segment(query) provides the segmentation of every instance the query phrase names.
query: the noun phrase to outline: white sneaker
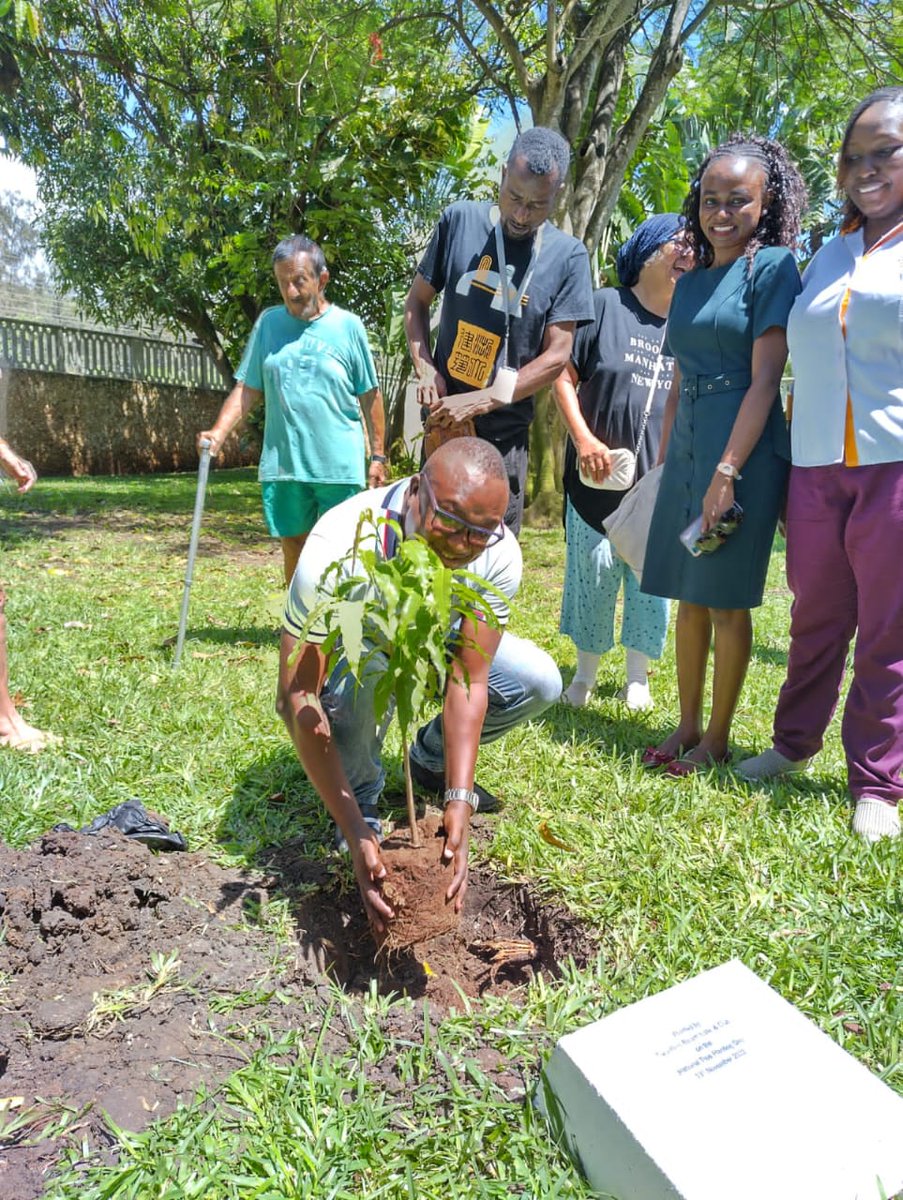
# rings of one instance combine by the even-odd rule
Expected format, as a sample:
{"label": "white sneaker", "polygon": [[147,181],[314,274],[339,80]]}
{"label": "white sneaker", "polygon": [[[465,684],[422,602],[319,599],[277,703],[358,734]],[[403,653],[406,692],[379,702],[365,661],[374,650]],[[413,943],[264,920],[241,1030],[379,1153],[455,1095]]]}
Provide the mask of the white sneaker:
{"label": "white sneaker", "polygon": [[617,698],[623,702],[630,711],[645,711],[653,708],[654,704],[648,684],[643,684],[634,681],[624,685],[617,694]]}
{"label": "white sneaker", "polygon": [[586,706],[593,685],[577,679],[574,679],[566,690],[561,693],[561,701],[573,707],[582,707]]}
{"label": "white sneaker", "polygon": [[857,799],[852,824],[852,831],[870,843],[877,842],[886,838],[891,839],[899,837],[901,830],[899,810],[897,806],[875,797],[863,796]]}
{"label": "white sneaker", "polygon": [[812,759],[792,760],[777,751],[773,746],[760,754],[742,761],[736,765],[735,770],[740,777],[753,782],[764,781],[782,776],[798,773],[806,770]]}

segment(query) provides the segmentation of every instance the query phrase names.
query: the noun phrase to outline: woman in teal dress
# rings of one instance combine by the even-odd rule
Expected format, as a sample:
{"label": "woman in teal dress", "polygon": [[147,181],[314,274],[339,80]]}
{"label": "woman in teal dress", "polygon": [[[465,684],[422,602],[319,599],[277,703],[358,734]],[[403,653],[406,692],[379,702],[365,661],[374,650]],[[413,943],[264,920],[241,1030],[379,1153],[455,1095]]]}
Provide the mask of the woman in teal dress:
{"label": "woman in teal dress", "polygon": [[[736,135],[708,155],[697,172],[684,208],[698,264],[676,286],[663,352],[675,357],[675,376],[665,417],[664,468],[649,539],[641,590],[678,600],[676,643],[680,716],[678,727],[659,746],[647,748],[642,761],[682,777],[707,764],[727,761],[730,729],[752,648],[751,608],[761,604],[771,548],[789,471],[789,441],[780,399],[780,382],[787,355],[785,323],[801,282],[791,249],[798,236],[806,188],[781,145],[765,138]],[[716,552],[692,557],[678,537],[700,514],[704,533],[736,502],[743,508],[743,522]],[[714,662],[709,722],[703,726],[703,693],[713,630]]]}

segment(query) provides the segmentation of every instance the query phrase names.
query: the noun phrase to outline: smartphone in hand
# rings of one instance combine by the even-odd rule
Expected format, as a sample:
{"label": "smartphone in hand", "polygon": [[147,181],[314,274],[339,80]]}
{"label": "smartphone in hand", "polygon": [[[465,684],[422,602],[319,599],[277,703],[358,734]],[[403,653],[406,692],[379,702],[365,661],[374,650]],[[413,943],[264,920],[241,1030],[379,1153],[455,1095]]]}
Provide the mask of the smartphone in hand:
{"label": "smartphone in hand", "polygon": [[743,508],[735,501],[710,529],[702,534],[702,516],[697,517],[679,536],[681,541],[690,554],[696,557],[716,551],[739,526],[743,519]]}

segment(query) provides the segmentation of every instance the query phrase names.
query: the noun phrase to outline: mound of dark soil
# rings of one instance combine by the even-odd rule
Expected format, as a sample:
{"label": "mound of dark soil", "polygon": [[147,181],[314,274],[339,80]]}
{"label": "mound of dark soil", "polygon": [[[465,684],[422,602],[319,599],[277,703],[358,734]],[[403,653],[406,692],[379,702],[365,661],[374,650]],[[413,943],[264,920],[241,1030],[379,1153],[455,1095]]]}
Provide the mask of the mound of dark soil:
{"label": "mound of dark soil", "polygon": [[[50,833],[26,851],[0,846],[0,1100],[18,1104],[0,1119],[0,1187],[0,1196],[28,1200],[42,1192],[44,1176],[64,1149],[61,1138],[40,1138],[65,1104],[76,1111],[65,1134],[97,1147],[116,1143],[103,1114],[125,1129],[138,1130],[190,1099],[199,1085],[215,1086],[254,1052],[245,1031],[253,1026],[316,1028],[329,1000],[327,981],[340,983],[351,993],[368,991],[374,978],[380,990],[429,997],[433,1010],[460,1004],[457,987],[470,996],[521,986],[535,970],[553,974],[567,954],[584,961],[593,951],[592,941],[567,914],[544,909],[529,888],[501,883],[487,869],[473,868],[461,924],[424,945],[377,957],[347,859],[312,857],[301,847],[282,847],[257,873],[220,869],[199,854],[158,855],[113,831],[92,837],[71,833]],[[393,1010],[393,1034],[409,1041],[422,1037],[422,1018],[407,1009]],[[277,940],[268,928],[267,913],[287,897],[292,925]],[[34,1116],[13,1131],[10,1118],[31,1108]],[[381,1065],[388,1087],[393,1086],[391,1061]],[[331,1038],[353,1036],[338,1026]]]}

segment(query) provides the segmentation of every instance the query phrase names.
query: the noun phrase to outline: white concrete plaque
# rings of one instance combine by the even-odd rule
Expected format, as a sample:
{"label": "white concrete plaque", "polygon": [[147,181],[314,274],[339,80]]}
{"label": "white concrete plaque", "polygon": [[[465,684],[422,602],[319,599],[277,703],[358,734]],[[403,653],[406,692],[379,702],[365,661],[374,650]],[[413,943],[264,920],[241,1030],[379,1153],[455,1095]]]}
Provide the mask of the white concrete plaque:
{"label": "white concrete plaque", "polygon": [[571,1150],[591,1186],[601,1194],[625,1200],[887,1200],[903,1188],[903,1100],[740,962],[732,961],[629,1006],[559,1040],[539,1087],[538,1102]]}

